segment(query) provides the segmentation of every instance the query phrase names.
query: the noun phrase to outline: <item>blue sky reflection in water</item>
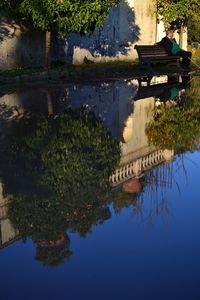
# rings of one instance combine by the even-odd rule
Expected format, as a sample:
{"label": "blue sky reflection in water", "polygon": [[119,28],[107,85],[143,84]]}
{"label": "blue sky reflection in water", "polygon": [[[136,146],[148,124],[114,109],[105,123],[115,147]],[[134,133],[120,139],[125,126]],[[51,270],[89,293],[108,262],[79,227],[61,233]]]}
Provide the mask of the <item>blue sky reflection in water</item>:
{"label": "blue sky reflection in water", "polygon": [[[69,248],[72,253],[67,261],[54,268],[44,267],[41,262],[35,260],[36,252],[36,245],[30,238],[24,243],[16,241],[0,250],[1,276],[0,274],[1,300],[8,300],[16,298],[23,299],[119,299],[200,299],[200,276],[199,272],[200,268],[200,201],[199,192],[200,154],[197,150],[192,153],[187,152],[176,156],[173,163],[165,163],[154,169],[145,173],[141,180],[143,187],[143,192],[137,197],[135,193],[125,197],[120,193],[112,195],[113,199],[109,204],[110,215],[96,226],[92,226],[91,231],[83,239],[73,230],[69,230],[68,235],[70,242]],[[115,197],[117,197],[118,205],[116,209]]]}

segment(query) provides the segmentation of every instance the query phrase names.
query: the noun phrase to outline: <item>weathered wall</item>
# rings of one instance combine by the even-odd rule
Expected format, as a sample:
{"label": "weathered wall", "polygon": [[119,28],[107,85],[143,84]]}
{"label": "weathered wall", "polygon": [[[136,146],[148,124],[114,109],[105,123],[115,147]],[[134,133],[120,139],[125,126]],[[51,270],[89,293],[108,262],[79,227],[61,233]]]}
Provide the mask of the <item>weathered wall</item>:
{"label": "weathered wall", "polygon": [[134,0],[135,13],[136,17],[136,22],[140,28],[140,34],[138,44],[154,44],[156,40],[157,23],[155,11],[155,4],[154,0],[146,0],[140,1],[142,0]]}
{"label": "weathered wall", "polygon": [[105,22],[105,26],[102,28],[97,28],[92,36],[81,37],[79,34],[70,34],[66,39],[67,56],[66,61],[70,63],[78,64],[83,62],[85,57],[89,60],[96,61],[123,60],[134,60],[137,56],[136,52],[134,49],[134,45],[138,43],[141,44],[154,44],[156,39],[156,17],[154,11],[154,2],[151,0],[123,0],[118,6],[111,9],[108,17]]}
{"label": "weathered wall", "polygon": [[[128,83],[124,81],[117,81],[115,82],[99,82],[95,84],[72,84],[55,86],[49,89],[32,87],[18,89],[18,90],[12,93],[0,96],[0,106],[5,105],[9,108],[14,107],[12,115],[17,115],[25,110],[31,111],[38,114],[46,114],[49,112],[48,105],[48,96],[49,94],[52,101],[52,109],[55,114],[59,113],[66,109],[66,107],[79,108],[82,106],[86,106],[88,110],[92,110],[95,112],[96,116],[101,118],[109,129],[115,138],[120,138],[122,130],[123,130],[124,122],[133,110],[133,106],[132,102],[134,95],[137,91],[138,83]],[[0,122],[0,140],[1,138],[1,124]]]}
{"label": "weathered wall", "polygon": [[44,34],[36,32],[32,32],[20,29],[20,28],[16,23],[12,21],[7,19],[0,14],[0,69],[7,69],[23,67],[30,67],[39,66],[43,65],[44,59]]}
{"label": "weathered wall", "polygon": [[[118,6],[111,9],[108,17],[105,21],[104,27],[96,29],[93,35],[89,35],[82,37],[78,34],[69,34],[66,39],[61,41],[55,40],[52,55],[54,61],[58,60],[68,63],[81,64],[85,59],[97,62],[99,61],[122,60],[133,60],[138,57],[134,47],[135,44],[153,44],[165,35],[165,31],[162,22],[157,26],[156,21],[155,8],[153,0],[122,0]],[[45,38],[43,33],[22,31],[17,24],[7,20],[0,15],[0,69],[6,69],[22,67],[32,67],[44,65],[44,56]],[[187,49],[187,31],[185,31],[183,41],[183,49]],[[179,41],[179,35],[175,36]]]}
{"label": "weathered wall", "polygon": [[[143,44],[150,44],[155,43],[156,33],[156,21],[154,11],[154,5],[153,0],[122,0],[118,6],[111,9],[108,17],[105,21],[105,26],[102,28],[97,28],[93,35],[82,37],[78,34],[70,34],[65,40],[58,43],[58,41],[54,41],[54,47],[52,56],[54,60],[61,60],[68,63],[78,64],[83,62],[86,57],[88,60],[97,61],[122,60],[134,60],[137,56],[134,45],[138,43]],[[33,32],[22,31],[17,24],[7,20],[0,15],[0,69],[6,69],[24,67],[32,67],[44,65],[44,56],[45,38],[43,33]]]}

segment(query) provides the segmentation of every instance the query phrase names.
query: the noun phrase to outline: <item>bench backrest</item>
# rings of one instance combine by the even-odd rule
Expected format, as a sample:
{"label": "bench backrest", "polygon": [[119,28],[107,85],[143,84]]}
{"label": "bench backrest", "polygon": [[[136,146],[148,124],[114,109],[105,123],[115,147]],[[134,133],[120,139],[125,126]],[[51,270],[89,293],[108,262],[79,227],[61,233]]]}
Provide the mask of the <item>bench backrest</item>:
{"label": "bench backrest", "polygon": [[134,49],[135,48],[138,54],[140,60],[142,60],[159,57],[167,57],[168,55],[168,54],[165,49],[161,46],[155,45],[135,45]]}

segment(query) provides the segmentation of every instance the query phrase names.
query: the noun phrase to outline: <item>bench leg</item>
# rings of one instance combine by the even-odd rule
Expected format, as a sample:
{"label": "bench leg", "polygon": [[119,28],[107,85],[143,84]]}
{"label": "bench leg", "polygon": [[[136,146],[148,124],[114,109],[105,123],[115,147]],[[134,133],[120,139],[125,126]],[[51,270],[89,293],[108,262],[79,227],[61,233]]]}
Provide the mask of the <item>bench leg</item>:
{"label": "bench leg", "polygon": [[149,76],[152,72],[152,65],[149,61],[147,65],[149,73],[148,74]]}
{"label": "bench leg", "polygon": [[139,78],[138,79],[139,86],[142,86],[142,82],[144,82],[148,85],[146,86],[150,86],[151,81],[153,76],[147,75],[148,76],[143,76]]}
{"label": "bench leg", "polygon": [[148,76],[147,85],[150,86],[151,81],[153,77],[154,76]]}

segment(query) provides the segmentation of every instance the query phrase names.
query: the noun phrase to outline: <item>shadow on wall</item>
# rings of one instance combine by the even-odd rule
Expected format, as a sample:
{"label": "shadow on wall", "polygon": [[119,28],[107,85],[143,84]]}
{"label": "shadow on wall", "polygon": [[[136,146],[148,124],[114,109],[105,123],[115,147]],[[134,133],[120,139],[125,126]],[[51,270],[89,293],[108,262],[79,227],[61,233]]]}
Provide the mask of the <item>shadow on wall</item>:
{"label": "shadow on wall", "polygon": [[44,33],[32,30],[23,30],[25,31],[21,31],[17,38],[16,49],[14,55],[16,61],[16,65],[23,68],[29,67],[31,68],[44,66],[45,56],[45,37]]}
{"label": "shadow on wall", "polygon": [[0,67],[2,70],[18,68],[31,67],[36,67],[44,65],[44,58],[45,40],[44,33],[38,32],[39,31],[28,30],[24,27],[20,27],[15,21],[0,14]]}
{"label": "shadow on wall", "polygon": [[67,36],[66,41],[66,62],[78,64],[88,60],[95,61],[101,61],[113,58],[113,59],[120,58],[120,56],[124,56],[124,58],[130,56],[133,51],[133,44],[139,40],[140,32],[140,28],[135,22],[135,13],[134,8],[129,5],[127,1],[124,1],[117,6],[111,9],[109,15],[106,20],[104,27],[98,28],[95,31],[93,35],[89,35],[81,36],[78,34],[72,33]]}
{"label": "shadow on wall", "polygon": [[[72,33],[65,39],[54,38],[52,53],[52,61],[56,61],[58,60],[67,63],[73,63],[77,64],[86,61],[104,61],[108,60],[132,58],[132,54],[136,52],[133,48],[133,44],[139,40],[140,32],[140,28],[135,23],[135,13],[134,8],[129,5],[127,1],[123,1],[119,6],[111,8],[109,15],[106,20],[104,27],[96,29],[93,35],[80,36],[79,34]],[[6,69],[29,67],[36,67],[44,65],[45,38],[42,32],[22,30],[14,21],[6,18],[0,13],[0,68],[5,70]]]}
{"label": "shadow on wall", "polygon": [[[30,30],[24,27],[19,26],[15,21],[0,14],[0,69],[5,70],[9,69],[24,68],[32,68],[44,66],[45,60],[45,33],[34,30]],[[57,41],[54,36],[56,34],[53,34],[54,42],[54,47],[51,54],[52,61],[65,61],[66,57],[65,45],[63,40]]]}
{"label": "shadow on wall", "polygon": [[2,42],[7,39],[12,38],[15,36],[16,31],[19,27],[14,21],[10,20],[8,20],[4,17],[0,15],[0,42]]}

